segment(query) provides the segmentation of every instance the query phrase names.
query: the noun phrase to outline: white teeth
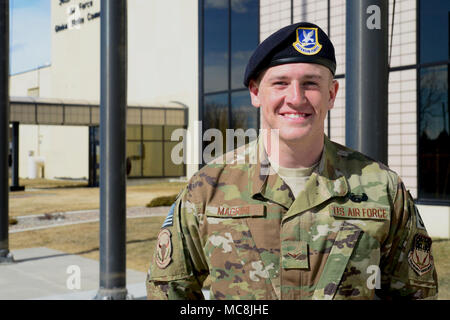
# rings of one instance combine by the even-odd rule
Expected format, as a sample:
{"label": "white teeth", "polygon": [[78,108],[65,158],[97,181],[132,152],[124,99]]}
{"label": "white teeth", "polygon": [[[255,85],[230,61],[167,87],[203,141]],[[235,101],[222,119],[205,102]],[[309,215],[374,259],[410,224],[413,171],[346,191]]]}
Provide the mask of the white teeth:
{"label": "white teeth", "polygon": [[306,115],[304,114],[284,114],[285,117],[292,118],[298,118],[303,117]]}

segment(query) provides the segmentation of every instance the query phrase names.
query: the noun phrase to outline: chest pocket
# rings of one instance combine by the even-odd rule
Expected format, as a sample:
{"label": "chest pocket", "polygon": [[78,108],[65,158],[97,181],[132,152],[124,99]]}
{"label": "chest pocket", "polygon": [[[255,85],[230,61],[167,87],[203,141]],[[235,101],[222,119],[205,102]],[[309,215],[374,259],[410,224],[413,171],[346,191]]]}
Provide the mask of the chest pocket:
{"label": "chest pocket", "polygon": [[369,234],[370,226],[375,221],[365,221],[364,226],[365,230],[358,225],[351,222],[360,222],[360,221],[349,219],[343,220],[333,244],[321,275],[314,292],[313,299],[327,300],[332,299],[372,299],[374,295],[374,290],[379,284],[380,242]]}
{"label": "chest pocket", "polygon": [[321,300],[326,299],[332,299],[335,294],[354,249],[362,232],[360,228],[345,221],[341,225],[326,262],[321,276],[314,292],[313,299],[317,299]]}
{"label": "chest pocket", "polygon": [[211,294],[216,299],[274,299],[276,295],[270,280],[276,271],[277,266],[266,258],[266,248],[257,247],[253,233],[261,234],[265,229],[260,227],[264,224],[266,214],[265,205],[254,204],[236,207],[206,206],[205,211],[208,237],[204,248],[210,264],[210,275],[212,279]]}
{"label": "chest pocket", "polygon": [[374,290],[379,284],[380,245],[387,235],[390,223],[390,206],[370,203],[346,203],[342,204],[334,204],[329,207],[329,216],[337,222],[341,222],[340,228],[332,246],[321,276],[314,292],[313,299],[371,299],[374,295]]}
{"label": "chest pocket", "polygon": [[[223,207],[207,206],[205,210],[207,225],[208,238],[205,247],[213,265],[222,264],[222,262],[229,266],[231,262],[236,265],[242,263],[240,258],[233,256],[246,248],[250,250],[250,246],[254,246],[252,239],[252,235],[246,220],[250,218],[264,217],[264,205],[249,205],[238,207]],[[223,254],[229,254],[223,262],[223,258],[217,258]]]}
{"label": "chest pocket", "polygon": [[246,220],[260,219],[264,217],[265,213],[265,209],[263,205],[248,205],[237,207],[223,207],[207,206],[205,210],[207,225],[208,240],[206,246],[210,251],[210,255],[212,258],[220,252],[224,253],[237,253],[249,250],[255,246],[253,239],[252,233]]}

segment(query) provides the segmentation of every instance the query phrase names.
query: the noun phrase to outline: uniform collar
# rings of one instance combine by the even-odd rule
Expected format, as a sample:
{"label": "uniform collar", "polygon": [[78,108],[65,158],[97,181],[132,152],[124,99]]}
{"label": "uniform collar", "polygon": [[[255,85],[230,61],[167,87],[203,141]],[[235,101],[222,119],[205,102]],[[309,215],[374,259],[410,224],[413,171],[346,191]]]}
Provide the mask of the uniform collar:
{"label": "uniform collar", "polygon": [[253,151],[251,154],[255,164],[250,164],[249,177],[248,181],[252,184],[250,189],[252,198],[260,200],[266,199],[281,205],[289,210],[285,217],[290,216],[309,209],[318,205],[333,197],[340,197],[345,196],[348,192],[348,183],[346,177],[340,172],[336,147],[325,135],[324,140],[324,147],[319,164],[308,180],[303,191],[295,198],[290,189],[273,169],[270,165],[264,146],[262,135],[260,135]]}
{"label": "uniform collar", "polygon": [[250,190],[252,198],[258,200],[268,200],[280,204],[288,209],[294,200],[294,197],[290,189],[273,169],[270,164],[268,156],[264,146],[263,136],[261,133],[251,155],[253,161],[250,167],[248,181],[252,184]]}

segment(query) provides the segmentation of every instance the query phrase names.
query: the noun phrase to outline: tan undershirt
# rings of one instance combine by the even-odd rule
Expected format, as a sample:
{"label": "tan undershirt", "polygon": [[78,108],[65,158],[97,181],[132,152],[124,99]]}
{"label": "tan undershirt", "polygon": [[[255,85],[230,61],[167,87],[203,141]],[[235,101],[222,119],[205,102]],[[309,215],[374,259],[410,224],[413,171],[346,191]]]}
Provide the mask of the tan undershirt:
{"label": "tan undershirt", "polygon": [[276,162],[271,162],[271,166],[289,187],[293,193],[295,198],[299,195],[299,194],[304,188],[307,181],[316,167],[320,162],[315,163],[313,166],[306,168],[287,168],[279,166]]}

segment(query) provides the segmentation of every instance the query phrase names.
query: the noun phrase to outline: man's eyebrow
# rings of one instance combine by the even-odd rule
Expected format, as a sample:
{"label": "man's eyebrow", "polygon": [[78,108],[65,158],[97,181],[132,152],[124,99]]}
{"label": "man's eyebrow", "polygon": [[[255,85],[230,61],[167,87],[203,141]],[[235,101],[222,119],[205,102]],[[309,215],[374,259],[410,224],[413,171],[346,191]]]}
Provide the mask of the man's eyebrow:
{"label": "man's eyebrow", "polygon": [[[304,79],[307,80],[321,80],[323,77],[320,75],[311,74],[308,74],[301,77]],[[269,78],[269,81],[281,80],[285,80],[289,79],[289,77],[280,75],[281,76],[278,76],[274,75]]]}
{"label": "man's eyebrow", "polygon": [[286,80],[289,78],[286,76],[278,76],[274,75],[276,76],[271,76],[269,79],[269,81],[280,80]]}
{"label": "man's eyebrow", "polygon": [[312,79],[321,80],[322,78],[322,76],[320,75],[316,75],[310,74],[312,75],[305,75],[304,78],[308,79]]}

